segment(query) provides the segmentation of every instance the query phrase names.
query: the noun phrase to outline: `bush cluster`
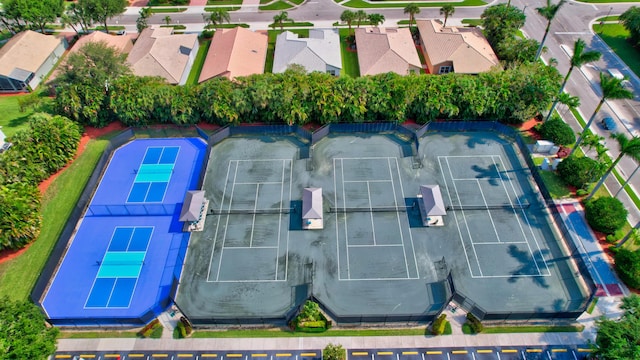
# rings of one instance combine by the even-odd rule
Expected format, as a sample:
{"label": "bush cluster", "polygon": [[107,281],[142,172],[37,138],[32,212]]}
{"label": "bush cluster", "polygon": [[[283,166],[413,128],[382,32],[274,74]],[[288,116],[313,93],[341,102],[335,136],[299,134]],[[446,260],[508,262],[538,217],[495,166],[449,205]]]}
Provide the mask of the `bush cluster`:
{"label": "bush cluster", "polygon": [[482,332],[484,328],[480,320],[471,313],[467,313],[466,318],[466,324],[470,327],[473,332],[474,333],[478,333]]}
{"label": "bush cluster", "polygon": [[552,141],[556,144],[563,145],[569,145],[575,143],[575,134],[569,125],[563,121],[560,117],[556,115],[547,121],[541,124],[538,129],[541,135],[544,139]]}
{"label": "bush cluster", "polygon": [[183,316],[182,316],[177,324],[176,330],[176,334],[175,334],[177,338],[186,338],[192,334],[193,330],[191,323]]}
{"label": "bush cluster", "polygon": [[621,248],[616,251],[615,256],[615,260],[616,270],[625,284],[636,289],[640,289],[640,250],[631,251],[627,249]]}
{"label": "bush cluster", "polygon": [[558,163],[557,172],[561,179],[567,184],[575,187],[581,189],[603,175],[603,165],[598,161],[585,156],[580,157],[578,156],[571,156]]}
{"label": "bush cluster", "polygon": [[513,123],[519,123],[531,118],[549,105],[559,86],[560,77],[556,69],[539,64],[527,64],[501,71],[493,71],[471,76],[462,74],[401,76],[392,73],[354,78],[346,76],[336,77],[318,72],[307,74],[293,68],[281,74],[261,74],[233,80],[213,79],[196,86],[170,86],[155,78],[124,75],[110,81],[109,90],[105,91],[104,84],[80,86],[60,84],[56,98],[56,107],[59,112],[81,123],[96,126],[103,126],[117,119],[130,126],[144,126],[157,123],[192,124],[202,121],[223,125],[234,125],[242,122],[283,123],[291,125],[303,125],[310,122],[323,124],[335,122],[404,121],[409,118],[422,123],[438,119],[473,119],[502,120]]}
{"label": "bush cluster", "polygon": [[441,335],[444,333],[446,326],[448,322],[446,318],[446,314],[442,314],[433,322],[431,331],[433,335]]}
{"label": "bush cluster", "polygon": [[162,329],[162,325],[160,323],[159,319],[155,319],[149,323],[144,327],[137,333],[138,336],[144,338],[148,338],[153,337],[153,334],[158,331],[157,330],[158,328]]}
{"label": "bush cluster", "polygon": [[65,166],[73,157],[76,153],[81,135],[80,126],[66,118],[59,116],[52,117],[45,114],[35,114],[30,118],[27,128],[8,138],[14,145],[8,150],[0,155],[0,209],[0,250],[7,249],[17,249],[22,247],[36,239],[40,232],[41,221],[40,210],[40,193],[37,187],[39,183]]}
{"label": "bush cluster", "polygon": [[325,331],[332,325],[321,312],[318,304],[312,301],[307,300],[296,317],[292,322],[291,326],[295,331],[316,333]]}
{"label": "bush cluster", "polygon": [[621,201],[616,198],[610,197],[602,197],[595,200],[590,201],[585,204],[585,216],[590,226],[595,230],[607,234],[612,234],[624,226],[628,213]]}

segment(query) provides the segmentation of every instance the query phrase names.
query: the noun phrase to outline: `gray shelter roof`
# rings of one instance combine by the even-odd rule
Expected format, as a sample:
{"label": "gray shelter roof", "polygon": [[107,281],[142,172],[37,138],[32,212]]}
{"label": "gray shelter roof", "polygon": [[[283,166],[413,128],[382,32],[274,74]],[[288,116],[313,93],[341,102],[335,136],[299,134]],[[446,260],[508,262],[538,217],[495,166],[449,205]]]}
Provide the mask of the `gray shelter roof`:
{"label": "gray shelter roof", "polygon": [[187,191],[181,211],[179,221],[185,222],[189,221],[190,222],[198,221],[200,214],[204,198],[205,191],[199,190],[194,190],[190,191]]}
{"label": "gray shelter roof", "polygon": [[302,216],[303,219],[323,219],[322,188],[305,188],[303,193]]}
{"label": "gray shelter roof", "polygon": [[422,199],[425,211],[427,216],[433,215],[434,216],[439,216],[446,215],[446,208],[443,201],[439,185],[420,185],[420,194],[422,195]]}

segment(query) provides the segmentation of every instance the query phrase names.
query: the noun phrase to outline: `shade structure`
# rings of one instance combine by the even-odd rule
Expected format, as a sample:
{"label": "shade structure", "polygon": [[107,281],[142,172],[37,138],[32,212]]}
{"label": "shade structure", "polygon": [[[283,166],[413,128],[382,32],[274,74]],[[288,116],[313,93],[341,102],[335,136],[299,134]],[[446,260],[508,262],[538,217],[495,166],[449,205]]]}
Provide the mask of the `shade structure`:
{"label": "shade structure", "polygon": [[182,209],[180,214],[179,221],[186,222],[195,222],[199,220],[202,212],[202,207],[204,203],[204,199],[205,191],[199,190],[191,190],[186,193]]}
{"label": "shade structure", "polygon": [[443,201],[439,185],[420,185],[420,193],[422,196],[422,200],[426,216],[442,216],[446,215],[446,208]]}
{"label": "shade structure", "polygon": [[303,192],[302,213],[302,223],[304,229],[323,229],[323,211],[322,188],[305,188]]}

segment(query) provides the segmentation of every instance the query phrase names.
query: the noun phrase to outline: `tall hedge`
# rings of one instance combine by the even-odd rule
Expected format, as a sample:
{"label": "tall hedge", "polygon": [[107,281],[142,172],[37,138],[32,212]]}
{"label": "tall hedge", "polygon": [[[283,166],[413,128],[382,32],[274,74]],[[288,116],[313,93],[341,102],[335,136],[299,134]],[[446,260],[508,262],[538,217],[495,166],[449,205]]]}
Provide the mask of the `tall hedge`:
{"label": "tall hedge", "polygon": [[583,188],[588,184],[599,178],[603,175],[604,171],[602,164],[598,161],[585,156],[571,156],[566,158],[558,165],[557,170],[558,174],[564,182],[579,189]]}
{"label": "tall hedge", "polygon": [[633,288],[640,289],[640,251],[638,250],[633,251],[622,248],[615,252],[615,263],[617,271],[624,283]]}
{"label": "tall hedge", "polygon": [[576,139],[575,134],[569,125],[562,120],[559,116],[554,116],[547,121],[542,124],[541,125],[539,130],[543,138],[552,141],[557,144],[564,145],[568,145],[574,143]]}

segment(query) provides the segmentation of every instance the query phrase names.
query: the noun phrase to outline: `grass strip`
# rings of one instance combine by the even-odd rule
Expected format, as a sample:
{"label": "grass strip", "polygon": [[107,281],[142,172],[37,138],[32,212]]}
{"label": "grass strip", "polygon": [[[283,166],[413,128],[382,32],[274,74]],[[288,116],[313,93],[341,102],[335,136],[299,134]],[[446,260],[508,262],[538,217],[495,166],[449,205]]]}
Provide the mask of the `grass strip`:
{"label": "grass strip", "polygon": [[155,8],[151,7],[150,9],[151,13],[155,14],[156,13],[179,13],[183,12],[187,10],[187,8]]}
{"label": "grass strip", "polygon": [[[273,23],[269,24],[269,28],[278,28],[283,27],[281,28],[298,27],[313,27],[314,25],[313,23],[309,22],[291,22],[287,23],[283,23],[282,25]],[[308,36],[309,35],[305,36],[308,37]]]}
{"label": "grass strip", "polygon": [[544,325],[526,325],[524,326],[493,326],[489,327],[485,326],[482,333],[492,334],[509,333],[538,333],[561,332],[581,332],[585,329],[583,325],[566,325],[562,326]]}
{"label": "grass strip", "polygon": [[207,54],[212,40],[205,40],[200,43],[199,49],[186,82],[187,85],[194,85],[198,84],[198,82],[204,63]]}
{"label": "grass strip", "polygon": [[347,38],[349,35],[349,29],[347,28],[345,29],[341,29],[339,30],[341,49],[342,64],[342,68],[341,75],[347,75],[354,78],[360,76],[358,59],[357,52],[348,49],[348,45]]}
{"label": "grass strip", "polygon": [[207,5],[214,5],[218,6],[223,5],[241,5],[243,1],[244,0],[208,0],[207,3]]}
{"label": "grass strip", "polygon": [[110,338],[134,338],[138,337],[136,331],[66,331],[62,330],[59,334],[58,338],[65,339],[87,339]]}
{"label": "grass strip", "polygon": [[273,10],[285,10],[290,9],[294,6],[286,2],[282,1],[277,1],[267,5],[261,6],[260,5],[259,10],[266,10],[264,11]]}
{"label": "grass strip", "polygon": [[[340,4],[345,7],[358,8],[404,8],[407,4],[405,0],[391,1],[378,1],[374,3],[369,3],[365,1],[361,0],[351,0]],[[480,0],[465,0],[455,4],[456,7],[471,6],[482,6],[488,4],[484,1]],[[441,7],[447,4],[452,4],[447,2],[416,2],[415,4],[421,7]]]}
{"label": "grass strip", "polygon": [[599,298],[595,296],[589,305],[586,311],[588,314],[592,314],[597,304]]}
{"label": "grass strip", "polygon": [[64,227],[99,159],[108,143],[107,139],[90,140],[85,150],[62,174],[56,178],[44,194],[42,201],[42,224],[40,236],[24,253],[14,259],[0,264],[0,297],[7,296],[13,300],[26,300]]}
{"label": "grass strip", "polygon": [[629,33],[622,24],[603,24],[605,25],[594,24],[593,29],[602,39],[623,61],[636,75],[640,75],[640,51],[633,47],[627,40],[630,35]]}
{"label": "grass strip", "polygon": [[331,329],[321,333],[311,333],[293,332],[289,330],[277,329],[250,329],[218,331],[195,331],[192,336],[194,338],[273,338],[296,337],[323,337],[352,336],[423,336],[425,333],[425,327],[420,328],[398,329]]}
{"label": "grass strip", "polygon": [[0,117],[0,125],[4,134],[9,137],[18,131],[26,128],[29,117],[33,114],[32,110],[24,112],[20,112],[18,101],[21,97],[30,96],[26,94],[22,95],[4,96],[0,96],[0,113],[4,115]]}

